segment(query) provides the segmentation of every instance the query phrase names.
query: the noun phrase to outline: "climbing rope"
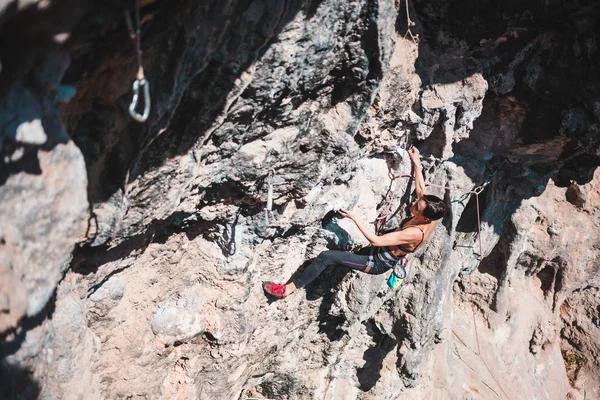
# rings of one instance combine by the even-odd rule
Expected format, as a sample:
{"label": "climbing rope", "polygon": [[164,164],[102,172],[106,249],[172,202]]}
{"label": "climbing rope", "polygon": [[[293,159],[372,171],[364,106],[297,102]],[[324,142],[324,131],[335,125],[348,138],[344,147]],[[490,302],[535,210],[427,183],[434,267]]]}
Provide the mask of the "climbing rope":
{"label": "climbing rope", "polygon": [[[470,196],[475,195],[476,199],[477,216],[478,220],[477,227],[479,246],[479,254],[478,261],[480,262],[483,256],[480,226],[481,226],[480,215],[479,194],[490,184],[492,180],[507,160],[505,159],[495,169],[493,173],[488,176],[484,183],[472,190],[468,190],[452,187],[444,186],[426,182],[427,186],[462,192]],[[384,212],[380,217],[376,218],[375,225],[376,234],[379,234],[392,212],[391,211],[394,196],[400,186],[396,186],[394,193],[388,201]],[[388,175],[391,180],[390,186],[398,179],[403,178],[415,179],[411,174],[403,174],[395,175],[390,171],[388,171]],[[404,145],[404,149],[406,152],[406,142]]]}
{"label": "climbing rope", "polygon": [[375,231],[378,236],[382,230],[385,224],[387,223],[388,219],[392,213],[392,208],[393,200],[397,192],[400,187],[401,186],[397,184],[397,180],[401,178],[406,178],[413,179],[411,175],[406,174],[394,175],[390,171],[387,175],[391,178],[390,189],[396,183],[397,186],[392,190],[389,191],[392,192],[392,195],[388,201],[386,206],[384,206],[384,210],[381,216],[377,217],[375,221]]}
{"label": "climbing rope", "polygon": [[[477,350],[477,355],[484,365],[495,382],[506,397],[506,398],[510,400],[510,398],[507,394],[504,389],[495,376],[488,365],[483,358],[482,355],[478,333],[476,320],[476,316],[475,305],[473,300],[471,300],[471,306],[473,318],[474,329],[476,338]],[[469,278],[469,295],[472,299],[473,296],[472,285],[472,276],[470,273]]]}
{"label": "climbing rope", "polygon": [[[476,198],[477,222],[477,232],[480,250],[478,260],[479,264],[483,258],[481,235],[481,222],[480,211],[479,196],[490,182],[493,177],[497,172],[499,167],[484,183],[473,190],[467,190],[428,183],[427,185],[435,187],[464,192],[472,195],[474,194]],[[482,356],[476,320],[475,302],[471,299],[471,308],[473,317],[473,321],[477,347],[477,355],[484,365],[493,379],[507,399],[511,400],[502,386],[491,370],[490,368]],[[472,279],[472,272],[476,269],[474,268],[469,275],[469,297],[473,300]]]}
{"label": "climbing rope", "polygon": [[[375,232],[378,236],[383,229],[384,225],[387,223],[388,219],[392,214],[392,208],[393,200],[396,196],[397,191],[401,187],[397,183],[398,180],[402,178],[408,178],[411,180],[413,179],[412,175],[408,174],[403,174],[395,175],[390,168],[388,171],[388,176],[390,180],[390,189],[388,193],[392,193],[390,197],[386,202],[387,203],[383,208],[384,211],[376,218],[374,223],[375,227]],[[396,154],[401,155],[400,148],[406,153],[407,141],[405,141],[402,147],[398,146],[395,151]],[[396,186],[393,190],[394,184]]]}
{"label": "climbing rope", "polygon": [[[136,25],[134,30],[129,13],[125,11],[125,16],[130,35],[133,42],[137,58],[138,69],[136,75],[136,79],[132,86],[133,97],[129,107],[129,115],[135,120],[142,123],[148,119],[150,108],[151,99],[150,96],[149,83],[145,77],[142,62],[141,37],[140,21],[138,1],[134,0],[135,6],[135,19]],[[139,114],[136,109],[138,104],[140,88],[143,89],[144,101],[144,108],[142,114]]]}
{"label": "climbing rope", "polygon": [[406,9],[407,21],[407,31],[404,36],[405,39],[408,34],[416,45],[419,41],[419,35],[417,34],[413,34],[411,31],[411,27],[413,27],[417,24],[410,19],[409,10],[409,5],[408,0],[405,0]]}
{"label": "climbing rope", "polygon": [[478,220],[477,227],[479,246],[480,250],[479,255],[479,261],[481,261],[483,256],[480,226],[481,225],[480,216],[479,195],[490,182],[489,180],[483,184],[479,186],[473,190],[468,190],[452,187],[443,186],[430,183],[426,183],[427,186],[442,188],[447,190],[451,190],[458,191],[472,195],[474,194],[476,198],[476,202],[477,216]]}
{"label": "climbing rope", "polygon": [[[477,262],[481,262],[483,258],[482,242],[481,235],[481,222],[479,196],[489,184],[500,168],[506,161],[505,159],[488,178],[484,183],[472,190],[467,190],[458,188],[439,185],[431,183],[426,183],[427,186],[462,192],[471,196],[475,194],[477,218],[477,233],[479,244],[479,253]],[[475,302],[471,299],[471,305],[477,348],[477,355],[484,365],[491,376],[507,399],[510,399],[506,392],[485,361],[482,356],[476,320]],[[376,234],[379,234],[379,231],[383,226],[391,213],[391,207],[392,199],[390,199],[388,205],[388,210],[380,217],[375,221],[380,223],[378,226],[376,222]],[[469,273],[469,297],[473,299],[472,282],[472,273],[475,269]],[[414,179],[412,175],[402,174],[395,176],[391,176],[393,182],[397,179],[405,177],[410,179]]]}

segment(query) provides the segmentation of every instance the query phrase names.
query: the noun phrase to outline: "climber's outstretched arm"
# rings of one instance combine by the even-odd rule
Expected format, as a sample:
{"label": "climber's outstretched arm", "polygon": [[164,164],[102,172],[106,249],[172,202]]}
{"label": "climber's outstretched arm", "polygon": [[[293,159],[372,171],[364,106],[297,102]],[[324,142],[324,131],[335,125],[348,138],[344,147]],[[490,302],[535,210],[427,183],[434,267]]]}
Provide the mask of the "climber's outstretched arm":
{"label": "climber's outstretched arm", "polygon": [[416,189],[415,189],[418,199],[422,198],[425,194],[425,183],[422,171],[422,168],[420,160],[420,153],[418,149],[413,146],[408,151],[409,156],[412,162],[415,176],[415,183]]}
{"label": "climber's outstretched arm", "polygon": [[399,231],[395,231],[384,235],[378,236],[365,226],[363,222],[359,220],[353,212],[343,209],[338,212],[343,216],[352,220],[364,236],[372,246],[390,246],[410,244],[415,242],[422,238],[422,234],[420,230],[414,229]]}

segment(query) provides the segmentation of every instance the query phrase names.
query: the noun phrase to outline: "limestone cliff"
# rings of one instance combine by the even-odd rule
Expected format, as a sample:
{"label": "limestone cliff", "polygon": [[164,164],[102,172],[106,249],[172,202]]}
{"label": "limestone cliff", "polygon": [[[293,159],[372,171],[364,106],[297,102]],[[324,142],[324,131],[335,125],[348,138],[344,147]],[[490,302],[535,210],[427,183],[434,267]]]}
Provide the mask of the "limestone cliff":
{"label": "limestone cliff", "polygon": [[[593,1],[415,1],[369,0],[139,1],[142,62],[150,86],[151,110],[147,123],[137,123],[127,114],[137,63],[124,14],[133,15],[134,3],[117,1],[29,0],[0,4],[0,315],[1,393],[5,398],[296,399],[497,398],[587,399],[600,397],[600,263],[600,172],[600,68],[597,44],[599,6]],[[332,267],[305,289],[282,301],[270,302],[262,293],[261,280],[288,281],[324,248],[355,249],[366,244],[357,229],[331,211],[350,207],[370,222],[391,209],[386,228],[394,228],[406,214],[412,188],[409,179],[395,176],[411,172],[404,149],[408,143],[420,147],[431,192],[445,199],[452,207],[427,245],[410,259],[410,283],[397,292],[387,289],[384,276],[367,276]],[[265,212],[269,185],[274,193],[274,210]],[[469,191],[482,186],[478,197],[450,187]]]}

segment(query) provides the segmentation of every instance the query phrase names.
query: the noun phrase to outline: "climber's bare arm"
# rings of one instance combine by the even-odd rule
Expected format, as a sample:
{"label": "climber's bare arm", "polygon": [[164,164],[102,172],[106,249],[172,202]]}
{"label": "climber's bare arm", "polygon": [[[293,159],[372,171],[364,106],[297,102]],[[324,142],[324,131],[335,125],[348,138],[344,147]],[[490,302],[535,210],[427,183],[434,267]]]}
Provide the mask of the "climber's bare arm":
{"label": "climber's bare arm", "polygon": [[339,210],[341,215],[352,220],[361,232],[370,243],[373,246],[391,246],[411,244],[418,242],[422,237],[421,231],[417,229],[408,229],[400,231],[391,232],[387,234],[379,236],[375,235],[364,223],[357,218],[355,214],[350,211],[343,209]]}
{"label": "climber's bare arm", "polygon": [[425,183],[422,171],[422,168],[420,160],[420,153],[417,148],[413,146],[408,151],[409,156],[413,165],[414,172],[415,176],[415,183],[416,189],[415,189],[418,199],[422,198],[425,194]]}

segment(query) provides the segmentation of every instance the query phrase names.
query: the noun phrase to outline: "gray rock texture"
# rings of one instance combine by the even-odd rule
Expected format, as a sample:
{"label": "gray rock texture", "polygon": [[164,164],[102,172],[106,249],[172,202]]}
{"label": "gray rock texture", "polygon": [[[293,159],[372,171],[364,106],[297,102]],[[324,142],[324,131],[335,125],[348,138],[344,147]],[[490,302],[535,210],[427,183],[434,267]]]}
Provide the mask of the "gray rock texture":
{"label": "gray rock texture", "polygon": [[[0,166],[0,269],[3,311],[0,315],[0,332],[15,327],[21,318],[34,316],[42,312],[69,264],[75,244],[84,237],[87,224],[87,180],[84,157],[78,147],[70,140],[61,120],[59,104],[63,99],[57,95],[61,88],[61,78],[71,62],[68,52],[60,48],[54,35],[63,29],[72,29],[80,14],[80,7],[74,5],[67,13],[52,2],[10,2],[2,12],[2,72],[0,81],[0,152],[2,159]],[[46,18],[48,23],[38,23]]]}
{"label": "gray rock texture", "polygon": [[[137,66],[123,15],[133,4],[34,0],[0,6],[0,163],[0,384],[4,398],[291,399],[502,398],[582,399],[599,397],[599,241],[600,85],[596,44],[598,8],[586,2],[478,2],[357,0],[353,1],[139,1],[144,69],[151,86],[151,118],[141,125],[126,113]],[[398,291],[388,290],[385,275],[370,276],[331,266],[316,281],[282,301],[271,302],[262,292],[263,280],[287,282],[325,248],[353,250],[368,244],[356,228],[333,211],[349,207],[370,222],[389,214],[384,229],[394,229],[407,214],[412,191],[410,164],[405,149],[410,143],[420,147],[429,192],[444,198],[452,206],[425,247],[409,259],[409,283]],[[273,210],[266,210],[269,190],[273,193]]]}

